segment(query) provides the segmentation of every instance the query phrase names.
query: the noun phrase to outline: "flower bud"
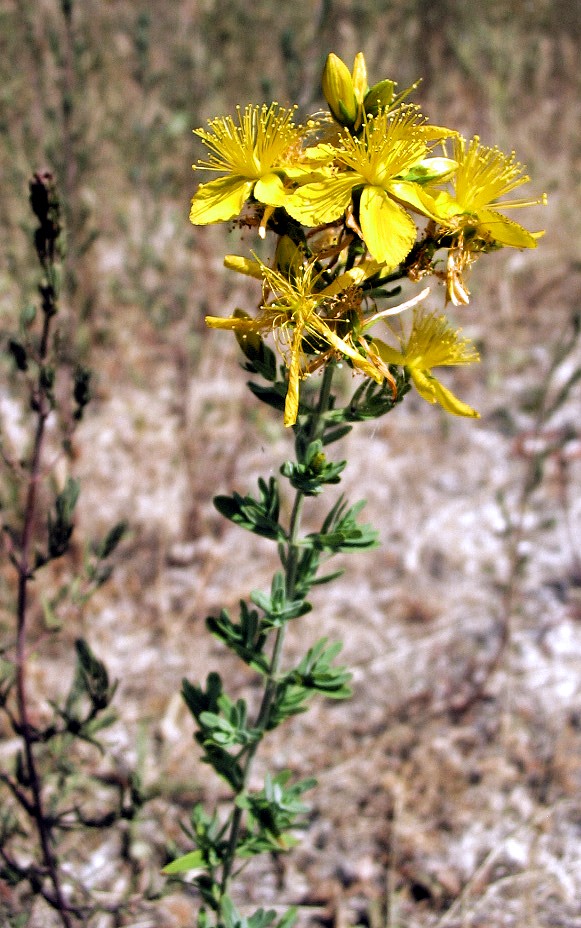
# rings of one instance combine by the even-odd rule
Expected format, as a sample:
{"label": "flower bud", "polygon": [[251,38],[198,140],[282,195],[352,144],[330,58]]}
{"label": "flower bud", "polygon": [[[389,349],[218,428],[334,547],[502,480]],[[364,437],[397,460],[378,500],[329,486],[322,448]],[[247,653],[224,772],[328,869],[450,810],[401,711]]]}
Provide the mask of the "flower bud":
{"label": "flower bud", "polygon": [[394,99],[394,94],[395,82],[386,79],[374,85],[366,94],[364,100],[364,108],[367,115],[374,116],[382,109],[390,106]]}
{"label": "flower bud", "polygon": [[365,96],[369,89],[367,78],[367,69],[363,53],[359,52],[355,57],[352,75],[352,80],[355,96],[358,103],[362,103]]}
{"label": "flower bud", "polygon": [[357,116],[358,107],[354,89],[352,77],[345,63],[334,54],[330,53],[326,62],[322,77],[322,87],[324,95],[334,118],[343,126],[349,126],[354,124]]}

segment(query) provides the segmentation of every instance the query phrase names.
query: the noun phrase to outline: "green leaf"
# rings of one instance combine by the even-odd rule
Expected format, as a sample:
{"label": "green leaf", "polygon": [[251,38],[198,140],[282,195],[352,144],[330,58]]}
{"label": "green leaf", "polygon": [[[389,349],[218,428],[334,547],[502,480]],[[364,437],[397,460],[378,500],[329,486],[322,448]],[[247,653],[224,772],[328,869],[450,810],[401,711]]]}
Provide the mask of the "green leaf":
{"label": "green leaf", "polygon": [[181,857],[176,859],[162,869],[162,873],[166,875],[181,873],[202,867],[204,867],[205,864],[202,852],[199,849],[186,854]]}
{"label": "green leaf", "polygon": [[[321,638],[307,653],[296,669],[287,674],[281,686],[295,687],[297,702],[300,694],[301,688],[305,691],[313,690],[319,692],[332,699],[343,699],[351,696],[351,688],[347,685],[353,675],[342,666],[335,667],[331,664],[342,648],[342,644],[338,642],[327,646],[327,638]],[[303,696],[302,700],[303,704],[308,697]]]}
{"label": "green leaf", "polygon": [[[326,431],[323,437],[322,442],[325,447],[343,438],[352,430],[352,426],[348,425],[340,426],[332,430]],[[371,381],[369,382],[373,383],[375,382]]]}
{"label": "green leaf", "polygon": [[90,386],[92,373],[89,369],[79,366],[75,369],[73,395],[76,406],[74,417],[76,421],[81,421],[83,414],[85,408],[91,400],[91,388]]}
{"label": "green leaf", "polygon": [[378,533],[370,524],[359,524],[356,520],[359,513],[365,505],[365,501],[360,501],[349,509],[342,495],[328,514],[319,533],[310,533],[306,537],[310,544],[317,550],[333,554],[355,550],[367,550],[378,546]]}
{"label": "green leaf", "polygon": [[302,616],[311,611],[312,606],[302,598],[287,600],[285,580],[282,572],[276,572],[273,578],[270,595],[262,591],[253,591],[251,595],[251,601],[264,612],[263,628],[277,628],[291,620]]}
{"label": "green leaf", "polygon": [[23,307],[20,314],[20,326],[23,331],[31,327],[35,322],[37,311],[35,304],[31,303]]}
{"label": "green leaf", "polygon": [[295,923],[297,919],[298,911],[296,906],[291,906],[278,922],[277,928],[291,928]]}
{"label": "green leaf", "polygon": [[396,387],[395,392],[386,380],[379,384],[371,380],[362,383],[353,395],[349,404],[342,410],[335,411],[334,415],[341,421],[351,422],[364,421],[381,417],[392,410],[403,398],[410,389],[409,380],[406,373],[401,373],[396,366],[390,369],[396,381]]}
{"label": "green leaf", "polygon": [[205,763],[212,767],[216,773],[226,781],[236,794],[243,788],[244,778],[242,769],[236,758],[229,753],[226,749],[212,743],[204,744],[202,733],[196,733],[196,740],[203,745],[205,752],[201,759]]}
{"label": "green leaf", "polygon": [[268,910],[266,911],[260,908],[247,919],[248,928],[266,928],[272,924],[276,917],[276,910]]}
{"label": "green leaf", "polygon": [[[217,913],[220,908],[221,894],[219,884],[216,883],[212,876],[203,873],[193,879],[193,884],[197,889],[204,903],[210,906],[213,911]],[[212,924],[203,919],[199,923],[199,928],[205,924]]]}
{"label": "green leaf", "polygon": [[262,852],[288,850],[298,842],[290,830],[305,827],[304,815],[309,809],[301,800],[301,795],[317,783],[312,777],[289,785],[291,771],[285,770],[273,777],[267,773],[263,790],[240,794],[236,799],[236,805],[248,813],[248,831],[243,837],[237,849],[237,854],[241,857],[250,857]]}
{"label": "green leaf", "polygon": [[46,595],[41,594],[40,599],[43,616],[44,624],[48,631],[56,631],[62,628],[62,620],[58,615],[54,607],[55,604],[54,600],[49,599]]}
{"label": "green leaf", "polygon": [[223,692],[222,681],[219,674],[215,672],[209,672],[207,679],[206,691],[184,678],[182,681],[182,695],[188,708],[197,721],[202,712],[207,711],[215,712],[218,709],[219,699]]}
{"label": "green leaf", "polygon": [[275,410],[280,412],[284,411],[286,399],[287,387],[286,383],[282,382],[277,382],[271,387],[266,387],[262,385],[249,382],[248,387],[253,394],[261,401]]}
{"label": "green leaf", "polygon": [[205,747],[212,744],[222,747],[237,745],[248,746],[261,738],[261,730],[247,727],[247,706],[244,700],[240,699],[234,704],[227,695],[223,694],[218,701],[220,713],[204,711],[200,713],[198,720],[201,727],[201,739]]}
{"label": "green leaf", "polygon": [[305,712],[308,708],[308,703],[314,695],[313,690],[305,687],[299,683],[294,683],[290,675],[279,683],[276,694],[271,707],[267,726],[267,730],[273,730],[289,717]]}
{"label": "green leaf", "polygon": [[56,559],[67,551],[74,527],[72,520],[79,494],[80,488],[79,482],[72,478],[68,478],[64,488],[55,498],[55,513],[48,512],[48,546],[49,558]]}
{"label": "green leaf", "polygon": [[258,335],[252,337],[244,335],[238,334],[236,336],[241,349],[248,361],[244,366],[245,370],[251,373],[260,375],[266,380],[271,383],[276,382],[277,370],[276,356],[274,353]]}
{"label": "green leaf", "polygon": [[28,367],[28,357],[26,349],[22,343],[15,338],[11,338],[8,343],[8,350],[12,357],[17,369],[23,372],[27,371]]}
{"label": "green leaf", "polygon": [[222,641],[248,665],[262,673],[268,673],[269,662],[266,656],[262,653],[266,640],[267,634],[263,627],[257,611],[249,609],[245,601],[240,601],[240,623],[234,623],[226,610],[221,610],[219,617],[209,616],[205,621],[210,632]]}
{"label": "green leaf", "polygon": [[77,657],[77,665],[80,684],[97,710],[105,708],[111,700],[115,687],[110,687],[108,674],[105,664],[97,658],[84,639],[76,639],[75,646]]}
{"label": "green leaf", "polygon": [[258,500],[250,495],[243,497],[236,493],[231,496],[215,496],[214,501],[215,508],[226,518],[249,531],[272,540],[283,541],[287,538],[284,531],[278,523],[280,504],[278,485],[275,479],[271,477],[267,483],[260,477],[258,481],[259,496]]}
{"label": "green leaf", "polygon": [[105,537],[96,547],[95,552],[99,559],[104,560],[112,554],[125,535],[128,529],[128,523],[125,521],[121,521],[112,527]]}

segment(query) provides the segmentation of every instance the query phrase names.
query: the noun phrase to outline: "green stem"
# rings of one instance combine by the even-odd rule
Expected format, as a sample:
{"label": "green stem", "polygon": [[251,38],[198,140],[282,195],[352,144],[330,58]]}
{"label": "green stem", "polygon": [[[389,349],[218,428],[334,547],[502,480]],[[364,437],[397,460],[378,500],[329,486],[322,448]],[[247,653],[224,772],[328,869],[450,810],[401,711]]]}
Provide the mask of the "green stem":
{"label": "green stem", "polygon": [[316,412],[311,421],[310,437],[312,441],[320,436],[321,428],[323,424],[323,417],[329,406],[330,397],[334,370],[333,364],[327,364],[324,369],[318,405]]}
{"label": "green stem", "polygon": [[[247,788],[255,756],[266,729],[272,704],[278,685],[277,677],[281,662],[285,636],[286,626],[282,625],[276,631],[265,689],[254,727],[260,732],[260,737],[247,748],[243,772],[243,781],[240,794]],[[294,596],[299,555],[299,542],[301,518],[304,504],[305,496],[301,490],[297,490],[289,523],[289,527],[285,574],[285,587],[287,599],[292,600]],[[220,897],[228,894],[244,810],[236,806],[232,814],[227,852],[222,864],[222,877],[220,887]],[[323,417],[329,406],[333,374],[333,365],[326,365],[324,372],[317,407],[313,412],[310,425],[310,439],[314,440],[320,435],[323,422]]]}

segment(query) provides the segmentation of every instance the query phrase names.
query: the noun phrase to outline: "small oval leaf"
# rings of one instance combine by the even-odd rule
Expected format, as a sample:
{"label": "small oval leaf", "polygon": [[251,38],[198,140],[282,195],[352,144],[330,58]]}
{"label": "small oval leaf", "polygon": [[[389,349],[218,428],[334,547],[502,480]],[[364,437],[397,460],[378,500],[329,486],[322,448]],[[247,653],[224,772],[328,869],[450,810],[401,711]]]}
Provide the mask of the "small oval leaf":
{"label": "small oval leaf", "polygon": [[195,850],[171,862],[163,868],[162,873],[168,875],[180,873],[187,871],[204,867],[204,860],[201,850]]}

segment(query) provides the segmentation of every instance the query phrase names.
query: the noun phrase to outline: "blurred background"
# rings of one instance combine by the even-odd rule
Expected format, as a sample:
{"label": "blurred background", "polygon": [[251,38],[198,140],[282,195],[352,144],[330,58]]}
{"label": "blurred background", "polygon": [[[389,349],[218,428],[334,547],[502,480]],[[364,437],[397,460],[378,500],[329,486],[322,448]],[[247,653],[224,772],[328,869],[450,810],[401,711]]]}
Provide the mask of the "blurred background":
{"label": "blurred background", "polygon": [[[472,302],[452,317],[480,347],[482,365],[451,373],[447,382],[483,414],[478,423],[453,420],[412,396],[387,419],[360,428],[345,441],[345,493],[368,498],[367,517],[380,529],[383,548],[349,565],[346,580],[316,599],[313,618],[290,644],[290,656],[323,633],[345,639],[345,662],[356,667],[354,697],[348,708],[325,705],[292,723],[272,749],[271,762],[320,779],[306,841],[292,857],[249,872],[245,900],[268,904],[274,897],[299,904],[305,922],[377,925],[380,910],[387,926],[580,925],[581,838],[581,442],[579,438],[581,270],[581,5],[570,0],[393,0],[304,0],[283,4],[268,0],[0,0],[0,326],[6,330],[35,293],[39,275],[32,257],[28,181],[33,171],[49,166],[56,174],[64,203],[67,233],[63,314],[68,334],[62,350],[93,367],[95,397],[75,438],[72,472],[82,480],[77,544],[124,518],[132,529],[111,582],[86,606],[72,610],[64,637],[84,633],[122,682],[117,699],[120,717],[111,746],[121,765],[140,757],[146,779],[160,794],[142,826],[153,868],[193,796],[212,799],[220,793],[195,760],[190,723],[177,694],[183,674],[197,680],[228,659],[204,630],[204,616],[268,584],[274,563],[268,545],[222,523],[210,504],[215,492],[250,490],[259,474],[275,473],[291,446],[281,424],[247,392],[232,339],[205,330],[203,316],[253,308],[259,296],[251,286],[228,279],[221,266],[224,252],[253,246],[226,228],[195,228],[188,223],[189,200],[198,181],[190,166],[203,153],[191,130],[248,102],[298,103],[302,115],[321,109],[320,74],[329,50],[349,63],[363,50],[371,84],[389,76],[403,88],[422,77],[415,99],[432,121],[517,154],[531,176],[530,197],[548,193],[548,204],[514,217],[547,233],[535,251],[504,250],[478,263],[471,275]],[[0,403],[4,440],[19,446],[23,414],[5,365]],[[69,656],[51,644],[49,664],[38,661],[38,693],[58,685]],[[150,924],[188,925],[194,901],[169,897]],[[229,675],[236,694],[250,683],[234,664]],[[444,292],[435,286],[431,305],[443,308]]]}

